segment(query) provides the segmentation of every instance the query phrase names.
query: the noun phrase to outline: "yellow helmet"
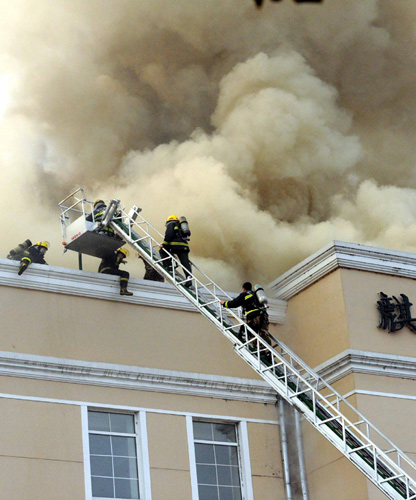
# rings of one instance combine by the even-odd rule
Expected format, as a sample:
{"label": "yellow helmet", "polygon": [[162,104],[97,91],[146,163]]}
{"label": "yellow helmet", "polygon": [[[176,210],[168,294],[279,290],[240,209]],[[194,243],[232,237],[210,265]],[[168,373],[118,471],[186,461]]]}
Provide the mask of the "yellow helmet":
{"label": "yellow helmet", "polygon": [[124,248],[118,248],[117,251],[118,252],[122,253],[126,258],[128,255],[128,250]]}
{"label": "yellow helmet", "polygon": [[48,250],[50,245],[48,241],[39,241],[34,245],[36,246],[40,246],[46,248]]}
{"label": "yellow helmet", "polygon": [[175,215],[171,215],[167,218],[166,222],[172,221],[175,220],[179,220],[177,216]]}
{"label": "yellow helmet", "polygon": [[95,201],[93,205],[94,210],[98,205],[105,205],[105,202],[103,200],[99,199]]}

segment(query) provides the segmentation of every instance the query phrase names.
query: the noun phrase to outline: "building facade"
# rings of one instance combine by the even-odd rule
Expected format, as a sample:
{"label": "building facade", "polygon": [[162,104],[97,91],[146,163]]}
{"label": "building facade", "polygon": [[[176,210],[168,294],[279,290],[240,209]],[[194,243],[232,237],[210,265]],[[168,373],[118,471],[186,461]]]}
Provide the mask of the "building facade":
{"label": "building facade", "polygon": [[[386,498],[364,476],[308,423],[276,397],[276,393],[234,352],[233,345],[168,284],[131,279],[132,297],[120,297],[116,277],[50,266],[33,265],[21,276],[17,276],[17,263],[0,259],[1,328],[0,337],[0,432],[0,488],[2,500],[27,500],[129,498],[148,500],[375,500]],[[415,407],[415,335],[411,321],[401,324],[377,310],[382,292],[393,307],[416,299],[416,255],[338,242],[334,242],[269,284],[271,331],[316,370],[412,459],[416,452],[416,437],[412,420]]]}

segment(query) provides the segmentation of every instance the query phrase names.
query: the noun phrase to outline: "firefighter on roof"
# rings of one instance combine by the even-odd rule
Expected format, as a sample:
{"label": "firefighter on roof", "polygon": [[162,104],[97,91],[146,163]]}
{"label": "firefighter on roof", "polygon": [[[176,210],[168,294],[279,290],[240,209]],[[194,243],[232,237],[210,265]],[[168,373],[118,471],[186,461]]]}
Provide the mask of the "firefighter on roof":
{"label": "firefighter on roof", "polygon": [[[160,248],[160,256],[162,259],[168,256],[168,252],[172,255],[176,255],[183,267],[187,277],[189,278],[192,273],[192,267],[189,258],[189,241],[191,233],[185,217],[178,218],[176,215],[170,215],[166,221],[166,228],[164,240]],[[164,263],[170,273],[172,273],[172,263],[171,259],[166,259]],[[188,281],[185,286],[191,286],[191,281]]]}
{"label": "firefighter on roof", "polygon": [[120,248],[114,252],[101,260],[98,271],[100,273],[112,275],[120,276],[120,295],[131,296],[134,294],[127,290],[128,283],[129,279],[129,272],[118,269],[121,263],[125,264],[126,262],[125,258],[127,257],[127,250]]}
{"label": "firefighter on roof", "polygon": [[[46,241],[40,241],[29,247],[26,243],[31,241],[27,240],[25,242],[9,252],[8,258],[10,258],[13,260],[20,260],[20,266],[18,271],[18,275],[20,275],[27,269],[30,264],[34,263],[43,264],[47,264],[44,258],[45,254],[49,248],[49,243]],[[25,244],[27,248],[24,248]]]}
{"label": "firefighter on roof", "polygon": [[[265,341],[269,344],[271,344],[268,330],[269,328],[269,318],[266,311],[267,303],[266,301],[264,306],[260,301],[250,282],[245,282],[242,286],[242,292],[234,299],[226,301],[221,301],[221,305],[227,308],[233,308],[242,307],[246,319],[247,325],[255,331]],[[260,286],[259,290],[263,290]],[[250,339],[250,333],[249,335],[249,341]]]}

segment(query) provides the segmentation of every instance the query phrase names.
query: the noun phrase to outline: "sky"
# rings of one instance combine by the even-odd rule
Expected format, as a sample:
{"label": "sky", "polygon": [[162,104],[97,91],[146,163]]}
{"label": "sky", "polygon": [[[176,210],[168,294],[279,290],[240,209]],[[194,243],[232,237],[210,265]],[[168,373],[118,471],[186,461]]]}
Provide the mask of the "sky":
{"label": "sky", "polygon": [[[127,209],[136,204],[143,208],[142,215],[163,233],[166,217],[186,215],[192,231],[191,258],[227,290],[238,290],[244,280],[267,284],[333,239],[411,252],[416,252],[416,57],[416,2],[412,0],[325,0],[320,4],[298,4],[291,0],[264,3],[260,10],[249,0],[0,0],[0,162],[2,229],[0,256],[25,239],[50,241],[47,262],[56,266],[79,267],[76,253],[63,253],[58,202],[81,186],[90,200],[118,198]],[[133,254],[126,269],[138,278],[145,270]],[[96,271],[99,261],[87,257],[84,268]]]}

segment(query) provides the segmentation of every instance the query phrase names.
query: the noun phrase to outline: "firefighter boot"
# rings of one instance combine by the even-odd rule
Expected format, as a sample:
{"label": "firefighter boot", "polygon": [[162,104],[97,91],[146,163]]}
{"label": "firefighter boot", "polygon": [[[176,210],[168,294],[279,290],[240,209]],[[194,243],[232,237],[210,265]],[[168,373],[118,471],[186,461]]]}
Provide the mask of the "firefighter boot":
{"label": "firefighter boot", "polygon": [[133,294],[133,293],[127,290],[128,281],[126,280],[121,280],[120,283],[120,295],[128,296],[132,296]]}

